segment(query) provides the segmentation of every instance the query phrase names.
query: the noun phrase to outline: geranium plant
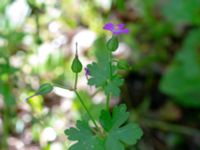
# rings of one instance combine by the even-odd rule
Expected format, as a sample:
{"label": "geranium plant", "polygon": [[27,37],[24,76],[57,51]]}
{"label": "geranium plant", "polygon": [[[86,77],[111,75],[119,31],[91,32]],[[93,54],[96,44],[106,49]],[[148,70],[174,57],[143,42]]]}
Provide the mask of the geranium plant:
{"label": "geranium plant", "polygon": [[[124,24],[119,24],[115,25],[112,23],[108,23],[104,25],[103,29],[108,30],[112,32],[112,37],[107,41],[106,46],[106,53],[107,57],[102,61],[97,61],[87,65],[85,69],[85,74],[88,80],[88,85],[93,86],[97,88],[101,88],[105,94],[106,100],[105,109],[101,110],[99,120],[95,120],[92,114],[87,107],[84,102],[78,91],[77,86],[78,76],[82,69],[82,65],[79,59],[76,44],[76,54],[71,66],[72,71],[75,73],[75,79],[73,91],[74,91],[81,104],[87,113],[89,117],[93,124],[91,127],[88,122],[82,120],[78,120],[75,128],[73,127],[65,130],[64,133],[67,135],[68,139],[75,142],[68,150],[124,150],[126,146],[128,146],[136,144],[143,134],[141,128],[135,123],[127,123],[129,113],[125,104],[117,105],[110,112],[110,105],[109,107],[111,97],[114,96],[116,97],[120,95],[120,87],[124,81],[122,77],[118,73],[119,70],[127,67],[127,64],[121,61],[114,59],[112,54],[118,47],[118,36],[121,34],[126,34],[130,31],[124,27]],[[42,94],[46,94],[52,90],[52,84],[46,84],[41,86],[35,95]]]}

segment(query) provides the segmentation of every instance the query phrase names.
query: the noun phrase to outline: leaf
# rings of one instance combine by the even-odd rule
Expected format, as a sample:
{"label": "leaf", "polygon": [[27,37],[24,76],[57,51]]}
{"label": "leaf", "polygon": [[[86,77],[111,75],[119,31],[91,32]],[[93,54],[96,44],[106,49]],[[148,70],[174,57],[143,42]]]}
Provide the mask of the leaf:
{"label": "leaf", "polygon": [[106,132],[107,130],[107,136],[105,140],[105,149],[108,150],[124,150],[125,148],[125,144],[128,145],[132,145],[136,144],[143,134],[142,130],[140,128],[137,124],[133,123],[129,123],[125,125],[123,124],[127,121],[129,114],[130,113],[126,112],[126,105],[122,104],[122,105],[114,107],[113,112],[111,117],[110,113],[106,110],[102,110],[100,118],[100,122],[103,127]]}
{"label": "leaf", "polygon": [[78,141],[70,147],[69,150],[104,150],[103,142],[100,138],[93,134],[92,130],[89,128],[88,123],[81,121],[77,121],[77,125],[76,123],[77,128],[72,128],[65,130],[65,134],[67,135],[69,140],[74,141]]}
{"label": "leaf", "polygon": [[107,50],[106,46],[105,42],[106,44],[105,38],[106,37],[102,36],[100,37],[95,41],[93,45],[93,49],[92,49],[95,53],[95,57],[97,58],[97,62],[99,62],[107,64],[109,60],[109,53],[111,53]]}
{"label": "leaf", "polygon": [[169,95],[173,97],[176,102],[183,106],[190,107],[200,107],[200,95],[198,91],[200,91],[200,62],[199,58],[200,54],[198,52],[200,45],[199,41],[200,37],[200,29],[198,30],[194,30],[189,34],[187,38],[184,42],[182,49],[177,54],[171,65],[169,67],[164,77],[162,78],[160,86],[161,90]]}
{"label": "leaf", "polygon": [[[115,96],[119,96],[120,92],[119,85],[120,87],[123,83],[123,79],[118,75],[114,75],[111,80],[109,80],[110,76],[110,71],[109,64],[101,63],[95,63],[95,62],[93,63],[88,65],[87,68],[89,69],[91,78],[89,78],[88,83],[90,85],[95,85],[97,87],[103,87],[105,94],[107,94],[111,93]],[[116,66],[112,66],[112,70],[113,74],[115,73],[117,68]]]}
{"label": "leaf", "polygon": [[[88,81],[89,86],[90,85],[94,85],[97,88],[101,87],[107,95],[110,91],[114,96],[118,96],[120,92],[119,87],[120,86],[122,85],[123,81],[120,76],[116,75],[117,69],[117,68],[119,69],[116,65],[112,65],[112,78],[110,79],[110,67],[109,61],[110,51],[108,51],[104,43],[105,43],[104,38],[99,38],[95,43],[95,49],[94,49],[97,60],[98,61],[91,64],[90,63],[87,67],[90,73],[90,77]],[[120,81],[117,81],[118,80]],[[109,85],[110,84],[112,85]]]}
{"label": "leaf", "polygon": [[123,84],[124,80],[119,76],[115,75],[117,76],[113,77],[113,79],[109,82],[108,83],[105,87],[104,89],[107,96],[110,92],[111,94],[112,92],[113,96],[119,96],[120,92],[120,91],[119,87]]}
{"label": "leaf", "polygon": [[104,65],[100,63],[97,63],[93,62],[93,63],[88,65],[87,68],[89,69],[91,77],[88,81],[88,84],[91,85],[95,85],[97,87],[103,86],[106,82],[109,77],[110,73],[110,68],[108,67],[109,65],[110,64]]}

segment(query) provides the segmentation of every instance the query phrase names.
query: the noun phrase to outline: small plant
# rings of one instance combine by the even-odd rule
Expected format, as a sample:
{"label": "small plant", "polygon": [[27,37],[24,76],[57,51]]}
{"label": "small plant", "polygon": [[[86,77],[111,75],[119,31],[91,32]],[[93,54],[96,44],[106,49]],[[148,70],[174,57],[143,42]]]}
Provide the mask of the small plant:
{"label": "small plant", "polygon": [[[128,68],[126,61],[122,60],[118,60],[114,59],[112,53],[117,49],[119,44],[117,36],[121,34],[126,34],[129,32],[128,29],[124,28],[124,24],[115,25],[111,23],[107,23],[103,28],[112,32],[112,36],[106,44],[106,53],[104,61],[98,61],[88,65],[85,69],[85,73],[87,77],[88,81],[88,85],[93,86],[97,88],[101,88],[104,92],[106,97],[106,104],[105,109],[100,112],[99,121],[95,120],[89,110],[86,106],[77,89],[78,74],[82,71],[82,65],[79,59],[77,49],[77,43],[76,46],[76,54],[71,66],[72,71],[75,73],[75,81],[73,90],[82,105],[87,113],[94,126],[95,127],[91,127],[87,121],[78,120],[75,128],[66,129],[64,132],[68,137],[68,139],[76,142],[68,150],[124,150],[126,146],[128,146],[136,144],[143,134],[142,130],[137,124],[133,123],[127,123],[129,115],[127,108],[125,104],[118,105],[114,107],[112,111],[110,111],[110,100],[112,96],[120,96],[120,87],[124,81],[122,77],[118,73],[119,70]],[[39,94],[43,94],[52,91],[52,84],[46,84],[41,86],[34,96]]]}

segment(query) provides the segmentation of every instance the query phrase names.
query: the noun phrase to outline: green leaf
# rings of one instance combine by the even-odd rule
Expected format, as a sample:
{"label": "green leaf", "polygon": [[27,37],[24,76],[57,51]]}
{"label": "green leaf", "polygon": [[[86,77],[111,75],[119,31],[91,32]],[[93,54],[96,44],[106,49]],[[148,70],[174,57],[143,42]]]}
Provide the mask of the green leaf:
{"label": "green leaf", "polygon": [[97,59],[97,62],[101,62],[102,63],[106,62],[106,63],[109,61],[109,57],[110,51],[107,50],[105,43],[106,43],[105,38],[106,37],[102,36],[100,37],[94,42],[93,46],[92,51],[95,52],[95,55]]}
{"label": "green leaf", "polygon": [[200,93],[199,95],[200,87],[200,55],[198,51],[200,46],[200,41],[199,43],[200,35],[200,29],[190,32],[190,33],[184,42],[182,49],[178,52],[175,58],[170,66],[169,66],[167,71],[164,77],[162,78],[160,86],[161,90],[174,98],[174,102],[175,101],[181,105],[187,107],[200,107]]}
{"label": "green leaf", "polygon": [[[115,96],[119,96],[120,92],[119,86],[120,87],[123,83],[123,79],[118,75],[114,75],[111,80],[109,80],[110,76],[110,72],[109,63],[106,64],[105,62],[101,63],[95,63],[95,62],[93,63],[88,65],[87,68],[88,68],[90,72],[90,76],[91,76],[89,80],[88,79],[88,84],[91,85],[95,85],[97,87],[103,87],[104,90],[106,94],[110,94],[111,93]],[[112,70],[113,74],[115,73],[117,68],[116,66],[112,66]]]}
{"label": "green leaf", "polygon": [[[93,62],[92,64],[87,65],[87,67],[90,73],[90,78],[88,79],[88,83],[89,85],[93,85],[97,88],[101,87],[104,91],[106,95],[111,94],[114,96],[119,96],[120,92],[119,86],[121,86],[123,82],[123,80],[120,76],[116,74],[118,69],[117,65],[112,64],[110,68],[110,59],[111,51],[116,49],[118,46],[118,42],[117,37],[113,36],[108,42],[106,46],[110,50],[109,52],[106,48],[104,44],[104,41],[100,39],[96,41],[95,45],[101,46],[99,47],[102,49],[95,49],[97,60],[97,62]],[[112,69],[112,74],[111,72]]]}
{"label": "green leaf", "polygon": [[142,130],[141,129],[137,124],[133,123],[129,123],[125,125],[123,124],[127,121],[129,114],[130,113],[126,112],[126,105],[122,104],[122,105],[114,107],[113,112],[111,117],[110,113],[106,110],[102,110],[100,117],[100,122],[103,127],[106,132],[107,130],[107,135],[105,141],[105,149],[108,150],[123,150],[125,149],[125,145],[132,145],[136,144],[143,134]]}
{"label": "green leaf", "polygon": [[124,80],[119,76],[116,75],[112,80],[108,82],[104,88],[105,92],[106,95],[110,94],[110,93],[114,95],[112,96],[119,96],[120,95],[120,91],[119,87],[123,84]]}
{"label": "green leaf", "polygon": [[92,131],[86,122],[82,121],[77,121],[76,128],[72,128],[65,130],[65,134],[67,135],[69,140],[74,141],[78,141],[70,147],[69,150],[104,150],[104,144],[103,142],[98,136],[94,135]]}
{"label": "green leaf", "polygon": [[103,86],[106,82],[109,77],[110,73],[110,69],[109,66],[108,68],[109,64],[104,64],[93,62],[93,63],[88,65],[87,68],[89,69],[91,77],[88,81],[88,84],[91,85],[95,85],[97,87]]}

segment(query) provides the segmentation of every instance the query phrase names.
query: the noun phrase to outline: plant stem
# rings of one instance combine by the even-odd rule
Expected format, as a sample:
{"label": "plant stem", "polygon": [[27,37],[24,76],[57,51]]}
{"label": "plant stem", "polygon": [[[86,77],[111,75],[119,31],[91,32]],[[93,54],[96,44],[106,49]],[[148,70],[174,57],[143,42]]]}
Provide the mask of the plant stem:
{"label": "plant stem", "polygon": [[[109,79],[111,82],[112,78],[112,51],[111,53],[108,49],[108,53],[109,65],[110,75]],[[109,93],[108,95],[107,93],[106,100],[106,108],[109,113],[109,107],[110,109],[109,105],[110,103],[111,93]]]}
{"label": "plant stem", "polygon": [[97,129],[100,131],[100,130],[96,123],[94,118],[92,116],[90,112],[86,106],[83,100],[77,91],[77,85],[78,77],[78,73],[76,73],[75,76],[74,91],[77,97],[84,108],[90,118]]}
{"label": "plant stem", "polygon": [[77,74],[76,72],[75,77],[74,90],[78,89],[77,88],[78,75],[78,72]]}
{"label": "plant stem", "polygon": [[83,100],[80,96],[78,92],[75,90],[75,92],[79,100],[86,111],[88,115],[97,129],[100,131],[100,130],[96,123],[94,118],[92,116],[90,112],[86,106]]}
{"label": "plant stem", "polygon": [[38,94],[33,94],[35,95],[32,95],[25,99],[25,101],[27,101],[31,98],[37,95]]}
{"label": "plant stem", "polygon": [[110,75],[110,81],[112,78],[112,52],[109,52],[109,63]]}
{"label": "plant stem", "polygon": [[109,113],[109,108],[110,110],[109,106],[110,100],[110,95],[109,93],[106,97],[106,108]]}

